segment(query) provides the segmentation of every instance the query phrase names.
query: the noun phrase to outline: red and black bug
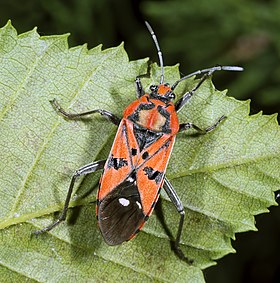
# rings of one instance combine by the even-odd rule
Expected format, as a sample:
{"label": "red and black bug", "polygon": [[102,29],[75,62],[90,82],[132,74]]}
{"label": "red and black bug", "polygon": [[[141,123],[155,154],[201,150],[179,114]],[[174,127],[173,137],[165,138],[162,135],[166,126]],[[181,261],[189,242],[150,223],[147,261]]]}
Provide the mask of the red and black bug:
{"label": "red and black bug", "polygon": [[[98,109],[78,114],[66,113],[54,99],[52,102],[53,106],[60,114],[69,119],[75,119],[95,113],[99,113],[107,118],[118,127],[117,133],[107,160],[102,160],[91,163],[78,169],[72,177],[64,207],[60,216],[56,221],[47,227],[34,233],[38,234],[50,230],[65,219],[76,178],[99,170],[103,169],[98,191],[96,211],[99,227],[106,243],[110,245],[117,245],[134,237],[144,224],[152,212],[159,197],[160,189],[164,188],[180,215],[180,220],[174,246],[179,256],[186,259],[179,247],[185,214],[183,204],[165,174],[177,133],[192,128],[203,134],[215,129],[225,116],[220,117],[215,124],[203,130],[191,123],[179,123],[177,113],[186,103],[205,80],[216,71],[224,70],[229,71],[242,71],[242,67],[232,66],[218,66],[198,71],[183,77],[177,81],[171,86],[164,82],[164,76],[163,57],[156,37],[150,25],[146,22],[147,27],[157,48],[161,71],[160,81],[158,85],[150,85],[150,93],[145,93],[139,76],[135,82],[137,99],[126,107],[122,120],[107,110]],[[203,74],[202,78],[194,88],[186,93],[174,104],[175,95],[174,90],[179,83],[188,78],[199,74]]]}

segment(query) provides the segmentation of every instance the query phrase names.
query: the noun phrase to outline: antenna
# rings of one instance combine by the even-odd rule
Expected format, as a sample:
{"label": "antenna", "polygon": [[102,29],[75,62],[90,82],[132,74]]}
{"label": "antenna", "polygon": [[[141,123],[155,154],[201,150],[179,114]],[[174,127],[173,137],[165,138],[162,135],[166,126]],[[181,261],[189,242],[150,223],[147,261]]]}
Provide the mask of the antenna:
{"label": "antenna", "polygon": [[190,77],[202,74],[206,74],[208,76],[212,75],[215,71],[222,71],[220,70],[229,71],[243,71],[243,68],[238,66],[216,66],[214,67],[201,70],[199,70],[183,77],[178,80],[172,85],[171,89],[174,90],[180,82]]}
{"label": "antenna", "polygon": [[161,52],[159,44],[156,36],[152,28],[148,22],[146,20],[145,23],[149,31],[156,46],[159,59],[160,67],[161,67],[161,71],[160,84],[162,84],[164,80],[164,74],[163,59],[162,52]]}

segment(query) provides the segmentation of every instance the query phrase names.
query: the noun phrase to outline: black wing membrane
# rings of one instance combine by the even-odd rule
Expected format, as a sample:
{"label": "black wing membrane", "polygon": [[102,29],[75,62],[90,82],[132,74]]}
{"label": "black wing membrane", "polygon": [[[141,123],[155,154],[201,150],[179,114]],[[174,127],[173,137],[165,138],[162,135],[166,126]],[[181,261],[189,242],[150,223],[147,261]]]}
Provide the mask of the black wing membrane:
{"label": "black wing membrane", "polygon": [[129,240],[137,231],[139,227],[145,220],[145,216],[142,209],[141,199],[138,190],[136,180],[136,173],[132,171],[126,179],[112,190],[99,204],[98,215],[99,227],[106,243],[110,245],[118,245],[125,241]]}

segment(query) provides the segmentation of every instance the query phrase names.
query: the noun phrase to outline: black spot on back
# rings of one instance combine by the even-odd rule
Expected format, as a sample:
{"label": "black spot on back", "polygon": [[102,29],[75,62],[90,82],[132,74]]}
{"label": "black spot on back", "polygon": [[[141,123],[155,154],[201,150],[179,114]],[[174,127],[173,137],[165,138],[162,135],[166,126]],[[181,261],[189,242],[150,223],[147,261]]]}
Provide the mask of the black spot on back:
{"label": "black spot on back", "polygon": [[159,105],[157,108],[158,112],[166,119],[165,123],[162,127],[162,131],[165,133],[171,133],[170,122],[170,113],[166,110],[165,109],[163,106]]}
{"label": "black spot on back", "polygon": [[136,148],[133,148],[131,149],[131,153],[134,157],[137,153],[137,149]]}
{"label": "black spot on back", "polygon": [[128,161],[124,158],[114,158],[113,154],[112,154],[109,159],[107,164],[108,168],[112,168],[112,167],[116,170],[120,169],[121,167],[128,166]]}
{"label": "black spot on back", "polygon": [[143,160],[144,159],[148,158],[149,154],[146,150],[142,155]]}
{"label": "black spot on back", "polygon": [[134,134],[136,138],[140,151],[147,147],[153,143],[163,135],[162,133],[154,132],[142,127],[138,125],[134,124],[134,129],[133,127]]}
{"label": "black spot on back", "polygon": [[139,121],[139,112],[143,110],[149,110],[154,108],[155,106],[155,104],[151,102],[149,103],[140,103],[138,107],[128,118],[130,120],[136,123]]}
{"label": "black spot on back", "polygon": [[157,184],[161,181],[163,174],[162,172],[155,170],[151,167],[146,166],[143,170],[148,177],[149,180],[154,180]]}

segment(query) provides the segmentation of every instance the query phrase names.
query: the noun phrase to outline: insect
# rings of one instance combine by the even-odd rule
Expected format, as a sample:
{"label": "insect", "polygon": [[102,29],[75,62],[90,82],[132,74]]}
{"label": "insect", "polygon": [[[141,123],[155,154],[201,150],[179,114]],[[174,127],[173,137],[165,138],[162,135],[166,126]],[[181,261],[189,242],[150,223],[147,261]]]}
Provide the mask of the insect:
{"label": "insect", "polygon": [[[190,122],[179,123],[177,114],[206,79],[216,71],[224,70],[229,71],[242,71],[242,67],[234,66],[218,66],[194,72],[178,80],[171,86],[164,82],[164,70],[163,57],[155,34],[150,25],[145,22],[157,49],[161,71],[159,85],[151,85],[149,94],[145,92],[139,76],[135,81],[137,99],[130,104],[124,111],[122,119],[107,110],[99,109],[77,114],[68,113],[53,99],[52,104],[59,114],[68,119],[75,119],[97,113],[108,118],[118,129],[110,152],[107,160],[99,160],[84,166],[74,172],[72,177],[63,209],[61,214],[57,220],[48,226],[34,233],[38,234],[50,230],[65,220],[75,181],[79,176],[88,174],[103,169],[103,173],[100,180],[96,208],[97,218],[101,233],[106,243],[110,245],[118,245],[133,238],[140,230],[151,214],[157,202],[161,188],[164,189],[180,215],[180,219],[174,246],[175,251],[181,258],[186,259],[179,246],[185,215],[183,204],[172,185],[165,175],[169,159],[177,133],[193,128],[201,134],[205,134],[215,129],[226,116],[220,117],[217,122],[206,129],[202,129]],[[203,74],[197,85],[191,90],[184,94],[176,103],[171,102],[175,99],[174,90],[181,81],[199,74]]]}

